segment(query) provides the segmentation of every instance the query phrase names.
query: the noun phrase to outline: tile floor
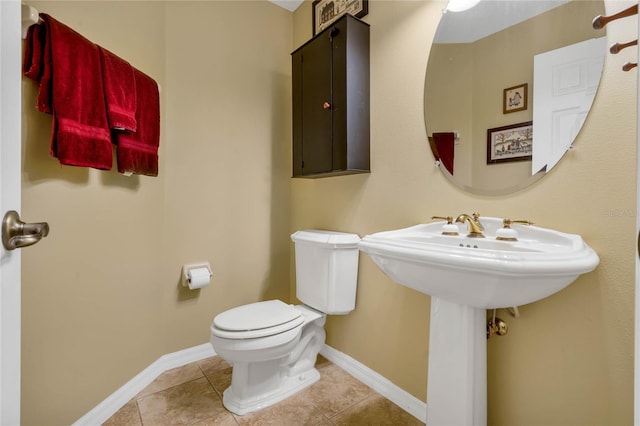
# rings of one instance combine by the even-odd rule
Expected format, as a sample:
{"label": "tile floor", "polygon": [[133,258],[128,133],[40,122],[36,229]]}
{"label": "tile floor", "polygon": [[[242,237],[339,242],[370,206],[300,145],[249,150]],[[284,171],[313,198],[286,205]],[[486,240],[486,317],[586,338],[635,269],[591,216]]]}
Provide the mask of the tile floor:
{"label": "tile floor", "polygon": [[222,406],[222,392],[229,386],[231,379],[231,366],[216,356],[165,372],[108,420],[104,426],[123,426],[193,425],[200,426],[276,425],[280,426],[317,425],[321,426],[342,425],[423,425],[420,421],[354,378],[343,370],[319,355],[317,366],[322,378],[317,383],[284,401],[255,413],[237,417]]}

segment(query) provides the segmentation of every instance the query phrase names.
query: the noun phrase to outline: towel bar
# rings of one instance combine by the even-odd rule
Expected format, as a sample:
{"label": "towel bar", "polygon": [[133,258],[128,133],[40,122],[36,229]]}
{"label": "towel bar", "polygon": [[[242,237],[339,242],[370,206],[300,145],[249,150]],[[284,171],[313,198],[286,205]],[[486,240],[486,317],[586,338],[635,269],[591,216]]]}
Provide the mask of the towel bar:
{"label": "towel bar", "polygon": [[21,17],[22,29],[22,38],[26,40],[27,32],[29,27],[40,22],[39,14],[38,10],[31,6],[22,3],[21,7],[21,11],[22,19]]}

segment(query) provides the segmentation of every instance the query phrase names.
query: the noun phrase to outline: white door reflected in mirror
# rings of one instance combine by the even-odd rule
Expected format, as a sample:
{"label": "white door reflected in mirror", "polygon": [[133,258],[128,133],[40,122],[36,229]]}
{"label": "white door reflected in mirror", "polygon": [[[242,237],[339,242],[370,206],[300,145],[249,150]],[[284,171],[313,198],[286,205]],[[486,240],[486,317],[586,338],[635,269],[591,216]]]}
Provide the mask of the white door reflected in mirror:
{"label": "white door reflected in mirror", "polygon": [[594,100],[604,63],[604,52],[606,48],[606,36],[580,42],[534,56],[534,93],[535,105],[533,113],[533,135],[534,146],[532,160],[532,176],[546,167],[547,172],[555,166],[570,147],[582,126]]}

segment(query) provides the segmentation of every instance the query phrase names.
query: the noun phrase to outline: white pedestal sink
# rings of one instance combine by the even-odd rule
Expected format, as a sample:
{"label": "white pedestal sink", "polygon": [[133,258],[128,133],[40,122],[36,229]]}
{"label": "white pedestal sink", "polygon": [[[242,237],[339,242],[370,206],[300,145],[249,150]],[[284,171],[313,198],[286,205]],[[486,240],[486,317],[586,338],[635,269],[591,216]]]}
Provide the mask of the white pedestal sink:
{"label": "white pedestal sink", "polygon": [[484,238],[467,238],[467,224],[457,224],[459,235],[442,235],[443,221],[368,235],[361,240],[360,249],[369,255],[382,271],[396,282],[431,296],[431,306],[427,401],[428,408],[427,421],[428,426],[451,425],[486,425],[486,309],[517,306],[537,301],[559,291],[573,282],[579,275],[592,271],[599,263],[598,255],[578,236],[534,226],[513,225],[518,241],[502,241],[496,238],[496,233],[503,225],[502,219],[485,217],[479,219],[484,228]]}

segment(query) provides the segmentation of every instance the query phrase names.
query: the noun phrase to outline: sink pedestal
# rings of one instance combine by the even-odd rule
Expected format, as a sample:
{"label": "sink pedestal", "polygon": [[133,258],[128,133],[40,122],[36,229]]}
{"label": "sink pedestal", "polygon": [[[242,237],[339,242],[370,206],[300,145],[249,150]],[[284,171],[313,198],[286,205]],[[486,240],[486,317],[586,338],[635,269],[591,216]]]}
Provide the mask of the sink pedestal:
{"label": "sink pedestal", "polygon": [[450,302],[437,297],[431,297],[431,304],[427,396],[427,425],[434,426],[448,425],[455,426],[464,425],[485,426],[487,421],[486,334],[486,310]]}

